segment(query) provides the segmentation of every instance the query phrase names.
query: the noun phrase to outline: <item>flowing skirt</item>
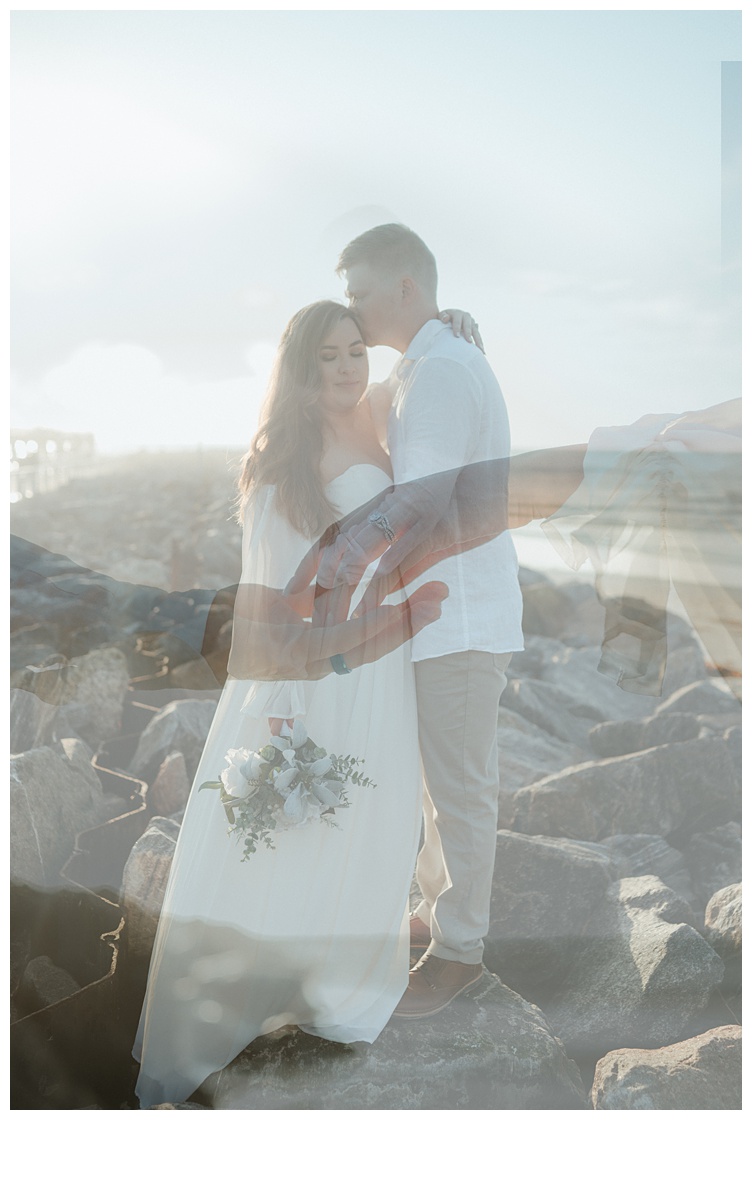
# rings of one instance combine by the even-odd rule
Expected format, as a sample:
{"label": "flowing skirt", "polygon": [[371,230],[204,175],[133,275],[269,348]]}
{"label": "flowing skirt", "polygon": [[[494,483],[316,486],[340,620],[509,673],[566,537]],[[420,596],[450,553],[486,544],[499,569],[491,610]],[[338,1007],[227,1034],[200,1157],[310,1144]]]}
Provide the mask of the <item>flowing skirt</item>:
{"label": "flowing skirt", "polygon": [[303,720],[310,736],[330,753],[364,758],[363,772],[377,784],[376,789],[348,786],[351,807],[336,811],[337,829],[319,824],[274,833],[275,850],[261,846],[245,863],[216,791],[197,791],[202,782],[218,779],[228,748],[258,749],[269,740],[268,720],[242,712],[249,684],[230,680],[223,691],[184,816],[152,956],[145,1000],[133,1054],[142,1063],[136,1090],[142,1107],[186,1100],[209,1075],[230,1063],[255,1037],[292,1023],[307,1032],[336,1042],[374,1041],[389,1019],[406,986],[409,963],[408,897],[420,832],[422,787],[413,673],[408,645],[346,676],[331,675],[315,685]]}

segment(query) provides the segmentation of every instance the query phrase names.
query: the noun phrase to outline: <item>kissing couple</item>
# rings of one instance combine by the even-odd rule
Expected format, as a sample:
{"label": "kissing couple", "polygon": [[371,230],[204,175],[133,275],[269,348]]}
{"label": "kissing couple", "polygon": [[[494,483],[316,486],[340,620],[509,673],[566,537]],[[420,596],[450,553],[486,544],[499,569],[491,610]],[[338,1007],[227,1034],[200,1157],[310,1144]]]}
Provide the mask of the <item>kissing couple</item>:
{"label": "kissing couple", "polygon": [[[368,649],[335,654],[324,678],[291,678],[285,664],[253,680],[228,677],[186,807],[157,933],[134,1055],[142,1063],[136,1091],[142,1106],[183,1101],[257,1037],[288,1025],[336,1042],[374,1041],[390,1019],[430,1019],[480,980],[496,842],[498,790],[497,715],[510,655],[523,649],[521,595],[511,534],[505,532],[464,553],[448,558],[390,598],[395,620],[383,619]],[[436,260],[421,238],[404,226],[392,224],[369,229],[344,248],[337,264],[350,306],[321,300],[295,314],[283,334],[259,425],[241,469],[238,510],[243,529],[243,584],[282,590],[321,532],[392,485],[439,474],[450,478],[469,464],[509,459],[510,435],[505,403],[470,317],[438,312]],[[222,775],[231,748],[256,752],[273,738],[285,746],[300,729],[333,756],[353,756],[374,785],[337,810],[337,830],[321,820],[275,831],[275,849],[262,848],[245,862],[222,805],[201,785]],[[402,355],[387,382],[369,386],[367,346],[390,345]],[[411,916],[408,904],[414,869],[422,899]],[[351,599],[357,605],[376,567],[371,565]],[[388,541],[393,535],[387,516],[371,514]]]}

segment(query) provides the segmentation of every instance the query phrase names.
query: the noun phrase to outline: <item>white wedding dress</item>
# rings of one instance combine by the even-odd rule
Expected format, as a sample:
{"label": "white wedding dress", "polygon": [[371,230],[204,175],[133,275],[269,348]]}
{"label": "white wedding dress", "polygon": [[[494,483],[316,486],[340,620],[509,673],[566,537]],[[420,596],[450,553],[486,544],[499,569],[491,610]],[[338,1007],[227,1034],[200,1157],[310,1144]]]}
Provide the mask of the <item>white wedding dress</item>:
{"label": "white wedding dress", "polygon": [[[409,961],[408,895],[419,840],[422,788],[410,643],[346,676],[331,675],[318,682],[254,683],[230,679],[225,687],[202,756],[182,824],[151,961],[145,1000],[133,1054],[142,1063],[136,1090],[142,1107],[186,1100],[207,1077],[233,1060],[253,1039],[289,1023],[334,1042],[374,1041],[389,1019],[406,986]],[[374,789],[349,786],[350,807],[336,811],[338,829],[319,824],[274,833],[274,850],[261,847],[244,863],[241,844],[229,832],[217,791],[197,791],[202,782],[218,779],[228,748],[260,748],[269,740],[268,716],[301,717],[311,737],[328,751],[365,759],[362,769],[378,786]],[[276,511],[272,488],[265,488],[245,517],[243,544],[243,581],[283,587],[309,545]],[[382,470],[371,464],[356,464],[329,484],[329,500],[344,514],[366,502],[392,482]]]}

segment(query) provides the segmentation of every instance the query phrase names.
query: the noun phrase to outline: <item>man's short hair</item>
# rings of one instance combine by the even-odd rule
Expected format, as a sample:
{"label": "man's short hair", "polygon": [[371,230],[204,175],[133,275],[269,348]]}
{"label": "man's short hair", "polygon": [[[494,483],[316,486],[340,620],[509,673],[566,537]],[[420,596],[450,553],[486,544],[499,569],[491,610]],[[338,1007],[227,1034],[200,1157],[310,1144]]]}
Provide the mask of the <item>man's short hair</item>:
{"label": "man's short hair", "polygon": [[392,223],[374,227],[355,238],[341,252],[336,268],[337,273],[341,275],[356,265],[364,264],[379,272],[409,275],[434,299],[437,291],[437,268],[434,256],[419,236],[402,224]]}

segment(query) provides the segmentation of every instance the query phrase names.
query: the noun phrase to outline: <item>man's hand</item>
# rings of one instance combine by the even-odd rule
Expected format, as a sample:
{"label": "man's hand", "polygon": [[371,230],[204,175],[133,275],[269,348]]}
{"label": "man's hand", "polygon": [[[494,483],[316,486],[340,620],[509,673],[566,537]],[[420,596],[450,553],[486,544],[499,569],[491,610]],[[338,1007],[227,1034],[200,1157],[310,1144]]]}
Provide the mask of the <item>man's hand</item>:
{"label": "man's hand", "polygon": [[[358,617],[379,607],[390,594],[405,586],[442,559],[488,541],[504,527],[506,459],[499,463],[475,464],[490,468],[483,475],[479,471],[460,488],[461,471],[456,469],[390,487],[328,529],[303,559],[285,592],[298,592],[317,579],[314,624],[338,624],[346,618],[353,593],[367,567],[377,559],[381,559],[354,615]],[[485,502],[489,487],[493,494],[493,505]],[[461,506],[456,502],[460,494],[464,497]]]}
{"label": "man's hand", "polygon": [[[315,579],[317,583],[314,624],[338,624],[346,619],[353,592],[370,563],[381,559],[353,616],[358,617],[382,604],[386,596],[407,585],[442,560],[485,543],[501,533],[555,513],[581,483],[585,445],[574,445],[482,462],[390,487],[328,529],[303,559],[285,591],[301,591]],[[374,524],[375,515],[386,519]]]}
{"label": "man's hand", "polygon": [[253,680],[318,679],[332,672],[331,655],[346,655],[346,665],[352,669],[388,654],[441,615],[441,603],[449,592],[442,583],[428,583],[416,591],[410,599],[398,605],[386,605],[359,618],[318,626],[305,619],[313,613],[314,587],[290,595],[259,585],[241,584],[238,589],[233,620],[233,633],[228,668],[230,677]]}

